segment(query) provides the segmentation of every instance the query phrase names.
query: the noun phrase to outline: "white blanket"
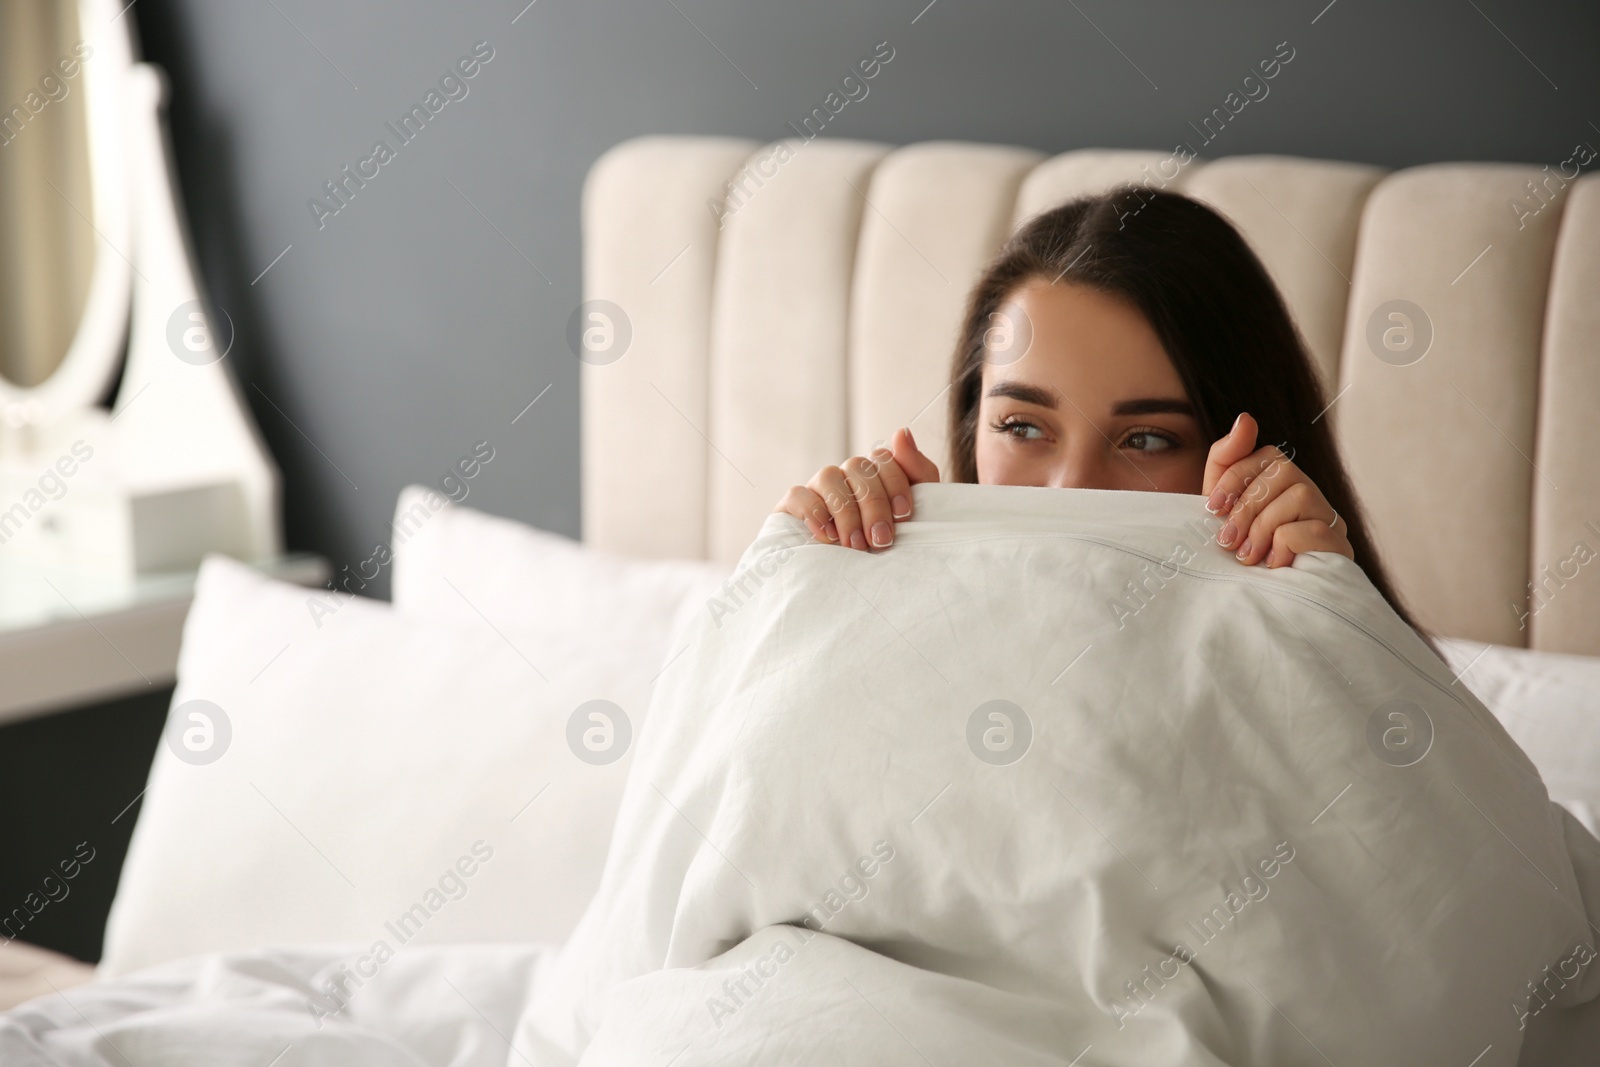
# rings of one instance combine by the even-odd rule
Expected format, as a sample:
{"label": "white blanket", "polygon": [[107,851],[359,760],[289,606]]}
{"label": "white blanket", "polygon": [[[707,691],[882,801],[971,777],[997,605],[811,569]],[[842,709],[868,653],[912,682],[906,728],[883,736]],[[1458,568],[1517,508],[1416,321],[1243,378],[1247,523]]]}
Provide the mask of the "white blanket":
{"label": "white blanket", "polygon": [[1350,560],[1315,553],[1282,570],[1245,569],[1215,544],[1199,497],[938,484],[916,487],[917,518],[882,555],[807,544],[798,521],[773,515],[662,681],[629,785],[601,892],[560,959],[561,979],[531,1006],[522,1033],[550,1035],[607,1063],[845,1062],[1195,1064],[1516,1064],[1525,1026],[1600,1005],[1592,919],[1600,913],[1600,844],[1547,798],[1536,771],[1491,715],[1391,611]]}
{"label": "white blanket", "polygon": [[[131,978],[40,1001],[0,1021],[0,1061],[28,1063],[16,1050],[50,1047],[61,1063],[118,1062],[93,1032],[174,1050],[205,1041],[210,1055],[150,1062],[268,1062],[291,1023],[312,1054],[359,1021],[360,1039],[342,1059],[284,1058],[282,1063],[622,1064],[845,1063],[1494,1065],[1595,1062],[1600,1040],[1600,967],[1593,963],[1600,903],[1600,843],[1548,799],[1536,771],[1486,710],[1390,611],[1353,563],[1327,553],[1302,556],[1291,570],[1245,569],[1213,544],[1199,497],[936,484],[915,488],[917,513],[888,552],[869,555],[808,543],[797,521],[773,515],[725,591],[681,637],[643,729],[600,893],[562,951],[436,947],[393,962],[322,1029],[309,1029],[302,974],[271,956],[174,964],[163,984]],[[413,1028],[434,1041],[402,1061]]]}
{"label": "white blanket", "polygon": [[[286,948],[196,956],[38,998],[0,1016],[0,1063],[7,1067],[57,1067],[64,1064],[121,1067],[415,1067],[419,1064],[488,1067],[525,1062],[509,1048],[512,1030],[549,953],[540,947],[515,945],[403,946],[382,962],[374,961],[369,944]],[[529,1059],[539,1065],[571,1062],[557,1052],[545,1058],[534,1052]]]}

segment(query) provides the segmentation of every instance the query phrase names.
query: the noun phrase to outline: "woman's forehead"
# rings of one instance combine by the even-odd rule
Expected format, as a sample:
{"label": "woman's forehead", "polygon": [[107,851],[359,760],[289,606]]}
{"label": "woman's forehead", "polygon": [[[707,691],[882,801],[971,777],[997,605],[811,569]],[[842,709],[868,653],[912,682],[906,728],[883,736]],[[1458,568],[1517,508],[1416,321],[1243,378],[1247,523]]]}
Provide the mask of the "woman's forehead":
{"label": "woman's forehead", "polygon": [[1182,380],[1153,328],[1138,308],[1124,298],[1076,284],[1052,284],[1039,280],[1020,287],[1002,306],[985,338],[987,356],[982,378],[986,397],[1002,382],[1012,386],[1012,396],[1028,388],[1109,405],[1125,400],[1158,397],[1185,397]]}

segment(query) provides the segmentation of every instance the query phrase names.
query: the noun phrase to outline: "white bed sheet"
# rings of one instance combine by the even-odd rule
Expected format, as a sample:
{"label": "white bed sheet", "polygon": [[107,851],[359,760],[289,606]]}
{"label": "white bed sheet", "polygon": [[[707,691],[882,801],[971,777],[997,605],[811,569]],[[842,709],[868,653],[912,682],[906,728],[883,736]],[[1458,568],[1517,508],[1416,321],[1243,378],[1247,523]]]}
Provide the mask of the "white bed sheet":
{"label": "white bed sheet", "polygon": [[836,1063],[1337,1064],[1594,1063],[1600,972],[1590,961],[1600,898],[1600,842],[1549,799],[1535,769],[1497,721],[1392,613],[1349,560],[1316,553],[1279,572],[1245,571],[1212,544],[1198,497],[974,486],[917,486],[917,514],[890,552],[870,556],[808,543],[792,518],[773,516],[730,584],[681,638],[688,647],[662,676],[635,758],[601,888],[569,943],[558,950],[437,946],[398,951],[331,1021],[308,1005],[335,957],[313,948],[199,958],[36,1002],[0,1019],[0,1058],[9,1063],[111,1064],[127,1049],[161,1063],[386,1064]]}

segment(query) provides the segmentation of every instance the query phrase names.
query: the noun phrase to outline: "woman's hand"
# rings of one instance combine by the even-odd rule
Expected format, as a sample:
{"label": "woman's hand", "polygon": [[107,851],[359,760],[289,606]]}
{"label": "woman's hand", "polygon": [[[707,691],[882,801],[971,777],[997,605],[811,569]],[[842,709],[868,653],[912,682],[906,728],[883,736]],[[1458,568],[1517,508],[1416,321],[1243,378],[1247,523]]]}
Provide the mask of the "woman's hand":
{"label": "woman's hand", "polygon": [[1201,491],[1208,496],[1207,510],[1226,520],[1217,537],[1219,545],[1234,550],[1239,561],[1250,566],[1265,560],[1269,568],[1291,565],[1297,552],[1330,551],[1353,559],[1353,550],[1347,538],[1347,524],[1336,513],[1316,485],[1275,446],[1256,447],[1258,425],[1248,413],[1240,414],[1228,435],[1214,443],[1209,452]]}
{"label": "woman's hand", "polygon": [[823,466],[805,486],[792,486],[774,510],[802,519],[815,539],[867,551],[889,547],[894,538],[894,522],[912,517],[911,485],[940,480],[937,466],[918,449],[908,428],[901,428],[894,433],[889,447],[874,450],[870,456],[853,456],[839,466]]}

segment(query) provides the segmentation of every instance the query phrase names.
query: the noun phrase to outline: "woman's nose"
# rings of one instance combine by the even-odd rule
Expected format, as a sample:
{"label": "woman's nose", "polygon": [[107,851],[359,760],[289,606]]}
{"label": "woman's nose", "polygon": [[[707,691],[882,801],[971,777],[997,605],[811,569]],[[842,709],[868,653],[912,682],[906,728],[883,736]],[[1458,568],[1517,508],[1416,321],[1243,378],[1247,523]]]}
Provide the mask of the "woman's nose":
{"label": "woman's nose", "polygon": [[1077,447],[1069,449],[1063,453],[1049,483],[1053,487],[1103,489],[1115,488],[1115,472],[1109,469],[1104,448]]}

